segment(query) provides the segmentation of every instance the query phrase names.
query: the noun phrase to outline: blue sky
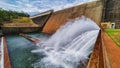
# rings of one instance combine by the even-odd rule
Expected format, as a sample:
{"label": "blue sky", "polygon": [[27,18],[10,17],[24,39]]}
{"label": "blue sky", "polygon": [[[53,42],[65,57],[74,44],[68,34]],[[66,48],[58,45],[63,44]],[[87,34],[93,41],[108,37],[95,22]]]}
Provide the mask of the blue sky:
{"label": "blue sky", "polygon": [[0,8],[2,8],[8,10],[23,11],[31,15],[32,15],[45,11],[52,9],[54,9],[54,11],[62,10],[62,9],[70,7],[84,3],[91,1],[95,1],[93,0],[0,0]]}

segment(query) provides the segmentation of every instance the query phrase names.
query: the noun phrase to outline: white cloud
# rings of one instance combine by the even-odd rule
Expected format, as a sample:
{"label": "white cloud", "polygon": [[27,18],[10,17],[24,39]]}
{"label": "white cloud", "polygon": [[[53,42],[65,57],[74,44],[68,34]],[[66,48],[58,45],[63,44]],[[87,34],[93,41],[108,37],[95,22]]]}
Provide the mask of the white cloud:
{"label": "white cloud", "polygon": [[18,6],[11,4],[9,4],[5,2],[0,2],[0,8],[2,8],[8,10],[13,9],[11,10],[16,10],[16,9],[19,11],[19,9],[17,9],[18,8]]}
{"label": "white cloud", "polygon": [[13,4],[6,3],[5,1],[1,1],[0,3],[0,7],[1,7],[5,9],[9,9],[19,11],[23,11],[29,13],[30,13],[34,12],[32,13],[37,12],[42,12],[50,9],[54,9],[54,11],[62,10],[62,9],[70,7],[84,3],[92,1],[95,1],[93,0],[74,0],[73,3],[68,3],[67,0],[37,0],[33,1],[25,0],[19,0],[21,1],[16,1],[17,5]]}

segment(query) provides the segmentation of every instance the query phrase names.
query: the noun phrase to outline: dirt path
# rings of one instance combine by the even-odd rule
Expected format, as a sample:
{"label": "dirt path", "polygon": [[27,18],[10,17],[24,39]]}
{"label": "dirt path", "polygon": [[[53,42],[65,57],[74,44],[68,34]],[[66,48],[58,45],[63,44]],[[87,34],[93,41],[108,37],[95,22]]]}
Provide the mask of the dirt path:
{"label": "dirt path", "polygon": [[114,41],[107,35],[108,34],[104,32],[104,33],[103,37],[105,46],[107,51],[108,57],[110,61],[111,65],[112,68],[120,68],[120,47],[118,47]]}

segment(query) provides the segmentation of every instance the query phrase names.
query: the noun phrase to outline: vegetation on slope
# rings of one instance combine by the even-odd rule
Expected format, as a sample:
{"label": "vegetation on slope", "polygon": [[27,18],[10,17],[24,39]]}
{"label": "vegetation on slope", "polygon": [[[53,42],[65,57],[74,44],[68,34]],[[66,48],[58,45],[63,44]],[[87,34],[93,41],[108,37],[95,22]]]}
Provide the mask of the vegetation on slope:
{"label": "vegetation on slope", "polygon": [[105,30],[109,36],[113,39],[113,42],[114,40],[119,47],[120,45],[120,29],[107,29]]}
{"label": "vegetation on slope", "polygon": [[6,10],[3,10],[5,9],[0,8],[0,24],[7,22],[9,22],[13,20],[14,19],[16,19],[20,17],[29,17],[29,15],[27,13],[14,11],[8,10],[10,11]]}
{"label": "vegetation on slope", "polygon": [[14,11],[8,10],[10,11],[6,10],[0,8],[0,25],[4,27],[37,27],[39,26],[31,21],[33,20],[30,19],[28,14],[27,13]]}
{"label": "vegetation on slope", "polygon": [[5,27],[39,27],[37,24],[33,23],[31,19],[28,17],[21,17],[17,19],[13,19],[12,22],[13,23],[6,23],[2,25]]}

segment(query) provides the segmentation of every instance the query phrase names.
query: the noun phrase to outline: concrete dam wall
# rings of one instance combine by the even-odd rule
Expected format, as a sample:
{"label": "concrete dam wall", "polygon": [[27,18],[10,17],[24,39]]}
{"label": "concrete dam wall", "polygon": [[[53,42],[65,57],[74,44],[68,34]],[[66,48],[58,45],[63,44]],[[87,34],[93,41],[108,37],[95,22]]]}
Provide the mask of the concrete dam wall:
{"label": "concrete dam wall", "polygon": [[65,24],[68,20],[78,18],[76,17],[80,17],[84,15],[85,16],[91,19],[96,22],[96,24],[100,25],[102,15],[102,11],[103,7],[102,1],[93,1],[95,2],[91,2],[83,4],[69,8],[62,10],[54,12],[46,23],[42,31],[42,32],[50,34],[54,33],[60,26]]}
{"label": "concrete dam wall", "polygon": [[65,23],[71,19],[73,19],[73,20],[78,17],[85,16],[92,19],[92,20],[96,22],[96,24],[100,25],[102,15],[102,11],[103,7],[102,1],[94,1],[92,2],[91,2],[83,4],[68,8],[54,12],[52,11],[54,10],[51,10],[38,14],[34,16],[30,17],[34,23],[38,24],[40,26],[38,27],[2,27],[2,30],[4,34],[13,33],[11,34],[15,33],[19,33],[23,32],[21,33],[37,32],[43,32],[49,34],[53,34],[60,26],[65,24]]}

